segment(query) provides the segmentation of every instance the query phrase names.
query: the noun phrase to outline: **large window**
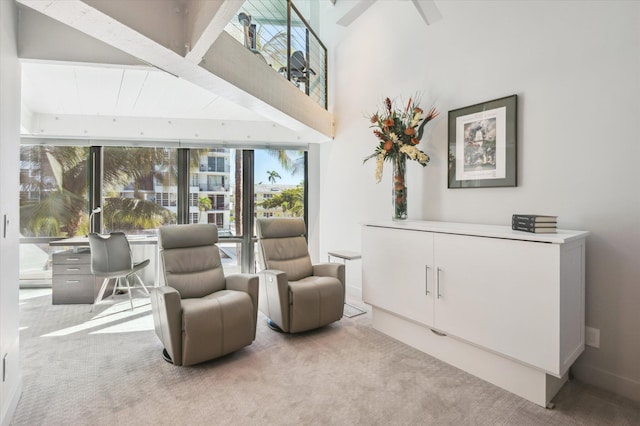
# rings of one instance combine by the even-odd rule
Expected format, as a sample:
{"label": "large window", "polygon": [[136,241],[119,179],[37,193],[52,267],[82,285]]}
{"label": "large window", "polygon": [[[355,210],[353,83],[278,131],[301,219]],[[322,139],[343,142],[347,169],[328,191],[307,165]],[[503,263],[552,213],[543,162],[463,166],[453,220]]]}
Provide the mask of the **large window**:
{"label": "large window", "polygon": [[303,217],[305,213],[305,152],[295,150],[255,150],[254,193],[254,211],[256,217]]}
{"label": "large window", "polygon": [[[220,237],[242,236],[242,228],[237,228],[235,218],[242,215],[242,170],[241,165],[237,166],[237,161],[242,161],[242,151],[227,149],[190,149],[190,165],[189,181],[191,185],[190,196],[198,200],[196,206],[190,206],[189,213],[199,213],[198,223],[212,223],[217,225]],[[235,170],[238,166],[240,174],[236,175]]]}
{"label": "large window", "polygon": [[86,234],[88,227],[87,180],[87,168],[88,148],[83,147],[32,145],[34,146],[21,146],[20,155],[20,229],[23,237],[69,237]]}
{"label": "large window", "polygon": [[177,153],[175,149],[162,148],[114,147],[103,147],[102,186],[102,226],[104,232],[120,231],[129,234],[156,233],[158,227],[167,224],[177,223]]}
{"label": "large window", "polygon": [[31,145],[20,147],[20,230],[22,238],[28,238],[30,243],[20,245],[20,279],[32,285],[51,285],[51,255],[53,251],[48,242],[52,237],[60,238],[86,234],[88,230],[87,161],[89,149],[85,147]]}
{"label": "large window", "polygon": [[[23,240],[21,246],[21,280],[29,277],[50,282],[50,240],[85,235],[89,232],[90,209],[100,206],[102,211],[94,215],[93,225],[98,232],[155,233],[160,225],[176,223],[211,223],[218,227],[225,272],[251,272],[254,265],[254,217],[305,216],[305,152],[292,150],[239,150],[224,148],[189,149],[98,146],[93,147],[34,145],[21,145],[20,184],[20,224]],[[96,152],[100,160],[92,161]],[[183,184],[187,193],[180,193]],[[190,161],[178,160],[182,156]]]}
{"label": "large window", "polygon": [[[306,156],[304,151],[294,150],[270,150],[262,149],[254,151],[254,169],[253,202],[254,217],[259,218],[288,217],[306,217]],[[258,260],[257,245],[253,254],[254,260]],[[254,261],[255,270],[259,269],[258,263]],[[253,225],[253,235],[257,234]]]}

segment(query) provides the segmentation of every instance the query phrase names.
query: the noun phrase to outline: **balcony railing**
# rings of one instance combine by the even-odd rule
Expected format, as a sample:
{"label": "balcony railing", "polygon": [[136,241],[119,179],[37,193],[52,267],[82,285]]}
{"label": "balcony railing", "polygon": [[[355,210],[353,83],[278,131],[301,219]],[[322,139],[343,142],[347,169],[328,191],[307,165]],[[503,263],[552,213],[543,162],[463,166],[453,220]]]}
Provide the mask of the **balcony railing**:
{"label": "balcony railing", "polygon": [[230,189],[229,185],[205,185],[201,184],[198,189],[202,192],[228,192]]}
{"label": "balcony railing", "polygon": [[227,25],[226,31],[254,53],[262,58],[275,70],[326,109],[328,104],[327,95],[327,49],[296,7],[291,0],[246,0],[235,19]]}
{"label": "balcony railing", "polygon": [[202,164],[199,167],[199,171],[202,172],[207,172],[226,173],[230,173],[230,166],[228,163],[223,166],[213,166]]}

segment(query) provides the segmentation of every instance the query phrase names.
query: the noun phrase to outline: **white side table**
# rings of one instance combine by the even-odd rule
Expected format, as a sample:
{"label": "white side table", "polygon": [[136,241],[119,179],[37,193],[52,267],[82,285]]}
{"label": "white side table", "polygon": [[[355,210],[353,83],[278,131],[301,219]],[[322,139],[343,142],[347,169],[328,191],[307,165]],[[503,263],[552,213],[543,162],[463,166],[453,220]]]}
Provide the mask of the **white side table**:
{"label": "white side table", "polygon": [[[345,282],[346,280],[346,269],[347,261],[361,259],[361,253],[349,250],[333,250],[328,252],[328,260],[330,263],[332,257],[341,259],[345,265]],[[349,318],[366,313],[366,311],[358,307],[348,303],[345,301],[345,305],[349,306],[357,311],[357,313],[350,315],[345,313],[344,315]],[[346,300],[346,288],[345,289],[345,298]],[[344,286],[346,287],[346,281]]]}

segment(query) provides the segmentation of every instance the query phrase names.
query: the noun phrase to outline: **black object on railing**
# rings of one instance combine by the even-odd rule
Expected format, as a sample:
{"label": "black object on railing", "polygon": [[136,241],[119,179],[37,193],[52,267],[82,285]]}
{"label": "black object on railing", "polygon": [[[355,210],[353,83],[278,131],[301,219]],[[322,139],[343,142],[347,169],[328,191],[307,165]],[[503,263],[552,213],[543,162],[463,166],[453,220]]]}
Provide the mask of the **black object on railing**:
{"label": "black object on railing", "polygon": [[248,49],[262,58],[282,75],[326,109],[328,105],[327,70],[327,49],[291,0],[272,1],[246,0],[236,18],[229,23],[228,30]]}

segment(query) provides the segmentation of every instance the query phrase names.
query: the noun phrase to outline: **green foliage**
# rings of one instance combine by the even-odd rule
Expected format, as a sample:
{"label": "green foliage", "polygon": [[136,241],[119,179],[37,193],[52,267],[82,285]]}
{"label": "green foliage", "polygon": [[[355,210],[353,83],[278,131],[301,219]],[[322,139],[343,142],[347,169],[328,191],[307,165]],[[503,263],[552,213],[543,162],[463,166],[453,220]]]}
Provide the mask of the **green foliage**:
{"label": "green foliage", "polygon": [[163,208],[155,203],[149,201],[133,198],[124,198],[117,197],[113,198],[105,198],[103,213],[103,224],[106,229],[110,231],[117,231],[128,232],[152,228],[156,228],[163,224],[168,223],[175,222],[177,216],[168,210]]}
{"label": "green foliage", "polygon": [[260,203],[261,206],[266,209],[282,208],[283,212],[290,212],[293,216],[300,217],[304,215],[304,191],[302,186],[298,186],[294,188],[287,189],[267,200]]}
{"label": "green foliage", "polygon": [[[267,149],[268,154],[277,159],[280,164],[284,170],[291,173],[291,175],[296,175],[302,173],[304,170],[304,152],[302,151],[281,150]],[[296,155],[292,159],[291,155]]]}
{"label": "green foliage", "polygon": [[277,179],[281,179],[281,177],[277,171],[267,171],[268,179],[274,185]]}
{"label": "green foliage", "polygon": [[209,210],[212,208],[212,204],[210,199],[209,198],[205,196],[201,196],[198,200],[199,209],[202,211]]}
{"label": "green foliage", "polygon": [[[32,169],[33,175],[21,181],[22,190],[40,193],[40,200],[28,200],[21,203],[20,222],[24,235],[45,236],[74,236],[85,230],[88,211],[87,190],[87,169],[88,147],[50,146],[41,147],[23,147],[28,160],[38,168]],[[145,149],[129,147],[106,147],[103,162],[103,189],[105,194],[117,194],[121,186],[133,182],[134,192],[153,189],[154,178],[166,185],[175,181],[175,174],[176,163],[163,148]],[[176,221],[174,215],[153,202],[140,199],[128,199],[118,202],[115,197],[105,199],[103,210],[103,222],[108,229],[118,221],[122,230],[142,229],[146,227],[154,227],[171,220]],[[132,208],[128,214],[121,213],[126,208]],[[139,219],[131,216],[135,214],[140,214]]]}
{"label": "green foliage", "polygon": [[33,174],[22,179],[21,184],[22,190],[48,194],[40,200],[26,200],[21,202],[20,211],[20,220],[22,231],[25,235],[42,236],[75,236],[84,210],[86,206],[86,159],[88,155],[88,149],[83,147],[42,146],[35,149],[28,147],[23,147],[28,161],[37,166],[32,170]]}

